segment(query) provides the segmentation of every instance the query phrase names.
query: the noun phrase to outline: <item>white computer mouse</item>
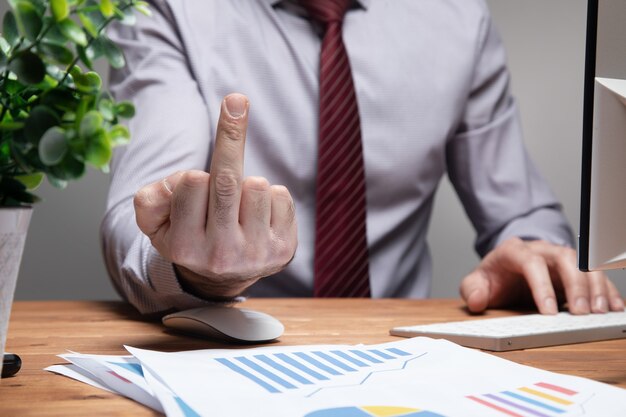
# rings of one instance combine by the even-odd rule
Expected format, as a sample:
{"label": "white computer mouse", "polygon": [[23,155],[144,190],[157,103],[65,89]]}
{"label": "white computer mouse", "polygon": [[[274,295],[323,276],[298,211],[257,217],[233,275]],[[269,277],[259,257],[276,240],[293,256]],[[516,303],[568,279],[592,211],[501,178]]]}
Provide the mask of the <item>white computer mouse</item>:
{"label": "white computer mouse", "polygon": [[265,313],[242,308],[214,305],[177,312],[162,317],[162,322],[167,327],[182,332],[215,340],[233,343],[260,343],[272,341],[282,335],[284,331],[284,326],[279,320]]}

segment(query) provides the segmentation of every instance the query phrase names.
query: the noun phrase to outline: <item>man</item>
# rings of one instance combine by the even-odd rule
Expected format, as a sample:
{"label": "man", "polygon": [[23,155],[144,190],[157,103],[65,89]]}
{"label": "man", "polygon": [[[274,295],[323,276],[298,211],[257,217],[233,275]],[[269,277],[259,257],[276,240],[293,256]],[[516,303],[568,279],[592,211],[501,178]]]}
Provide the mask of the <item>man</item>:
{"label": "man", "polygon": [[[477,232],[476,249],[484,259],[461,283],[461,294],[472,312],[533,300],[541,313],[555,314],[559,303],[567,300],[570,312],[581,314],[624,309],[619,293],[603,274],[577,272],[572,234],[552,193],[527,157],[522,143],[516,107],[509,93],[504,51],[482,0],[364,0],[354,1],[258,0],[153,1],[154,17],[140,19],[136,27],[118,27],[113,37],[125,50],[128,66],[112,75],[111,87],[117,98],[133,100],[138,114],[131,122],[132,143],[114,157],[112,183],[102,234],[108,269],[119,292],[144,313],[193,307],[208,302],[229,302],[241,294],[260,296],[363,295],[377,297],[428,297],[432,265],[425,238],[436,186],[446,170]],[[341,140],[322,145],[324,137],[338,133]],[[338,216],[345,227],[322,223]],[[348,137],[361,139],[338,151]],[[335,17],[319,16],[344,6]],[[330,179],[316,176],[329,169]],[[331,198],[319,190],[329,186]]]}

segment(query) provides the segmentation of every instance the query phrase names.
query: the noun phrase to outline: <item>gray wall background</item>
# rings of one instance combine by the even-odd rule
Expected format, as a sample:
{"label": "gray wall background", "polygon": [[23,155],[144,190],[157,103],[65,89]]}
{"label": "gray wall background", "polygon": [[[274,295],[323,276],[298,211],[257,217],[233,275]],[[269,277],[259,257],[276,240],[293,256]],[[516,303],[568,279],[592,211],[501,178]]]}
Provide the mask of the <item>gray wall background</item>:
{"label": "gray wall background", "polygon": [[[586,0],[487,0],[508,50],[514,93],[520,105],[527,146],[535,161],[563,203],[565,212],[577,234],[578,230],[583,84],[586,8]],[[28,236],[16,293],[16,299],[119,299],[110,284],[100,254],[98,228],[103,213],[108,184],[108,176],[91,170],[83,180],[70,184],[67,190],[57,190],[45,183],[39,192],[45,201],[36,206]],[[457,297],[459,281],[479,262],[472,248],[474,233],[449,183],[445,179],[438,193],[432,225],[429,236],[435,264],[432,296],[437,297]],[[626,295],[626,272],[617,271],[609,274]],[[3,1],[0,7],[2,15],[7,7]]]}

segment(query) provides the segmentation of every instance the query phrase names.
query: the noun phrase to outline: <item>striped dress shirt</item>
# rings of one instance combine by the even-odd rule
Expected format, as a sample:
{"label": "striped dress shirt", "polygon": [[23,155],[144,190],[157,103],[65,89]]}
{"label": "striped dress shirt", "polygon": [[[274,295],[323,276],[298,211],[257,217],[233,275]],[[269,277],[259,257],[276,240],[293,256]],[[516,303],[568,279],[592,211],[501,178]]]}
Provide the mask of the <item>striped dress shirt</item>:
{"label": "striped dress shirt", "polygon": [[[557,200],[527,155],[522,139],[517,108],[510,94],[505,52],[483,0],[357,0],[344,19],[343,36],[352,67],[361,121],[367,192],[367,239],[370,252],[370,282],[372,297],[428,297],[430,288],[431,262],[426,237],[436,189],[443,176],[448,175],[476,231],[475,249],[482,256],[506,238],[516,236],[573,246],[573,237]],[[256,282],[245,294],[252,296],[311,296],[313,292],[313,254],[315,230],[315,186],[318,128],[318,84],[320,31],[295,0],[153,0],[153,17],[139,17],[136,26],[116,26],[109,35],[124,48],[128,66],[111,74],[111,88],[116,98],[134,101],[138,114],[128,123],[133,137],[129,145],[116,151],[112,165],[112,181],[101,232],[106,265],[117,290],[143,313],[195,307],[206,303],[181,289],[171,264],[158,253],[136,226],[132,199],[137,190],[178,170],[208,170],[222,98],[230,92],[246,93],[251,103],[244,175],[265,176],[271,183],[286,185],[295,199],[299,245],[294,259],[283,272]]]}

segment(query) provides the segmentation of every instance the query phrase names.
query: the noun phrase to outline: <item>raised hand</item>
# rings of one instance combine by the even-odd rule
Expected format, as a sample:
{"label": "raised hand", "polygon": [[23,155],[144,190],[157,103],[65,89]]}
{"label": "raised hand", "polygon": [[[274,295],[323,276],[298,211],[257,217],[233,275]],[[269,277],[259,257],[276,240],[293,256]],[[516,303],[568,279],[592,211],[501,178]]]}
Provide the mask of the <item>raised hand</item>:
{"label": "raised hand", "polygon": [[273,274],[284,268],[292,258],[297,246],[297,231],[293,199],[285,186],[272,185],[263,177],[243,177],[244,148],[247,128],[249,103],[244,95],[232,94],[223,99],[209,174],[202,171],[179,171],[162,180],[144,187],[137,192],[134,201],[137,223],[142,232],[147,235],[158,252],[175,265],[179,279],[186,289],[204,298],[227,298],[236,296],[259,279]]}

